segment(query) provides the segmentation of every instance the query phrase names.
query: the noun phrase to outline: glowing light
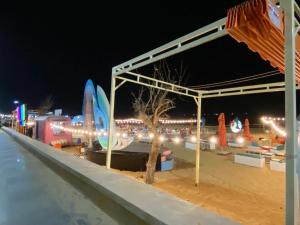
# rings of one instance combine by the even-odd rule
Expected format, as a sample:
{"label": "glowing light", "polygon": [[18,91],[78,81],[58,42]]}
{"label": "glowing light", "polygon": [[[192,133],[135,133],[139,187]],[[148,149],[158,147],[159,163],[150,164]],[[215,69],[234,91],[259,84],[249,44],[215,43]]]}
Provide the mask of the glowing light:
{"label": "glowing light", "polygon": [[106,136],[109,134],[106,132],[104,132],[103,135]]}
{"label": "glowing light", "polygon": [[213,136],[213,138],[212,136],[209,140],[210,143],[215,144],[217,143],[217,138]]}
{"label": "glowing light", "polygon": [[194,144],[195,143],[197,139],[195,138],[197,137],[193,136],[192,135],[191,140]]}
{"label": "glowing light", "polygon": [[143,135],[139,133],[137,136],[140,140],[141,139],[143,138]]}
{"label": "glowing light", "polygon": [[175,137],[173,140],[175,144],[179,144],[181,141],[182,140],[178,137]]}
{"label": "glowing light", "polygon": [[[183,119],[175,120],[160,119],[159,122],[163,124],[186,124],[195,123],[198,121],[195,119]],[[129,119],[117,119],[114,121],[118,124],[143,124],[143,121],[139,119],[131,118],[127,118]]]}
{"label": "glowing light", "polygon": [[119,137],[120,135],[119,131],[118,133],[117,131],[116,136]]}
{"label": "glowing light", "polygon": [[285,137],[286,136],[286,132],[282,129],[281,129],[276,125],[272,119],[272,118],[267,119],[263,117],[262,119],[261,117],[262,122],[268,125],[272,125],[271,126],[276,132]]}
{"label": "glowing light", "polygon": [[150,133],[149,136],[150,139],[153,139],[154,135],[153,133]]}
{"label": "glowing light", "polygon": [[127,137],[127,133],[123,133],[122,136],[124,138],[126,138]]}
{"label": "glowing light", "polygon": [[162,143],[165,139],[165,137],[161,135],[159,138],[159,139]]}
{"label": "glowing light", "polygon": [[237,139],[237,143],[242,144],[244,143],[244,138],[242,137],[238,137]]}

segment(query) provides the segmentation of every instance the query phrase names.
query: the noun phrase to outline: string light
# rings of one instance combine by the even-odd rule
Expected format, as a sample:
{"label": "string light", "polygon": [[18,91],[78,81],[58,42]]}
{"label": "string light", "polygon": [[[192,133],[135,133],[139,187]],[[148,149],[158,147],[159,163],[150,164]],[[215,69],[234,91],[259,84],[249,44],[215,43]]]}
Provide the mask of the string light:
{"label": "string light", "polygon": [[263,118],[266,120],[280,121],[284,121],[286,119],[283,117],[264,117],[266,116],[262,117]]}
{"label": "string light", "polygon": [[[197,120],[195,119],[185,119],[173,120],[163,119],[159,119],[159,122],[163,124],[184,124],[197,123]],[[127,119],[117,119],[114,121],[118,124],[143,124],[143,121],[139,119],[131,118]]]}
{"label": "string light", "polygon": [[282,129],[281,129],[273,122],[272,118],[268,117],[270,118],[268,119],[264,117],[261,118],[261,119],[263,123],[268,124],[266,125],[271,125],[274,130],[281,135],[285,137],[286,136],[286,132]]}
{"label": "string light", "polygon": [[15,117],[11,114],[1,114],[0,112],[0,118],[10,118]]}
{"label": "string light", "polygon": [[[50,126],[53,129],[60,129],[67,132],[75,133],[92,136],[107,136],[108,134],[106,131],[98,132],[95,131],[93,132],[86,130],[80,129],[76,129],[65,127],[64,126],[51,123]],[[124,132],[122,134],[118,132],[115,134],[119,137],[126,138],[128,137],[128,134]],[[183,140],[179,137],[176,137],[171,140],[176,144],[178,144]],[[159,141],[163,143],[166,139],[164,135],[160,135],[159,137]],[[137,137],[138,139],[142,139],[144,137],[143,134],[139,133],[138,132]],[[152,139],[154,138],[154,134],[153,133],[149,133],[148,135],[150,139]],[[191,138],[193,142],[196,142],[196,139],[193,135]]]}

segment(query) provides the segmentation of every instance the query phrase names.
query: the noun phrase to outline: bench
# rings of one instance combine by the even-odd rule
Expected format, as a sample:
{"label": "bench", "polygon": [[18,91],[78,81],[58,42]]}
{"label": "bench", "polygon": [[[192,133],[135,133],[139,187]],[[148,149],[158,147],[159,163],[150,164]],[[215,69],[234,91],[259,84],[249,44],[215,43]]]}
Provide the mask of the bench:
{"label": "bench", "polygon": [[262,155],[258,154],[246,153],[236,153],[234,156],[234,162],[240,164],[248,165],[250,166],[257,167],[261,168],[265,166],[265,159]]}

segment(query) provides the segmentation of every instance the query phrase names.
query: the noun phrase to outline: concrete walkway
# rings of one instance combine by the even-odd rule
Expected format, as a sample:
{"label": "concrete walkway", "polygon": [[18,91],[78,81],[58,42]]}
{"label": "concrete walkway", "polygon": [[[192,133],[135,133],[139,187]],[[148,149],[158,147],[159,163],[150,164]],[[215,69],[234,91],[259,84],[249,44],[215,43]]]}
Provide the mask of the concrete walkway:
{"label": "concrete walkway", "polygon": [[[170,195],[162,192],[149,185],[137,182],[127,177],[117,174],[98,165],[71,155],[62,151],[57,151],[53,148],[40,142],[16,133],[9,129],[5,130],[18,141],[33,151],[67,171],[86,183],[85,186],[92,186],[98,190],[98,194],[102,194],[125,208],[133,214],[150,224],[181,225],[236,225],[237,223],[221,216]],[[124,218],[120,224],[136,224],[130,219],[124,222]],[[114,215],[119,219],[121,214]],[[58,197],[64,200],[64,196]],[[7,135],[3,140],[4,143],[7,137]],[[108,212],[115,209],[111,208]],[[102,223],[106,225],[111,223]],[[78,202],[79,205],[83,203]]]}
{"label": "concrete walkway", "polygon": [[[98,195],[96,197],[98,204],[93,203],[83,194],[59,176],[28,151],[18,144],[7,134],[0,130],[0,225],[84,225],[107,224],[111,225],[122,224],[134,224],[139,225],[145,223],[118,205]],[[106,211],[110,208],[110,212]]]}

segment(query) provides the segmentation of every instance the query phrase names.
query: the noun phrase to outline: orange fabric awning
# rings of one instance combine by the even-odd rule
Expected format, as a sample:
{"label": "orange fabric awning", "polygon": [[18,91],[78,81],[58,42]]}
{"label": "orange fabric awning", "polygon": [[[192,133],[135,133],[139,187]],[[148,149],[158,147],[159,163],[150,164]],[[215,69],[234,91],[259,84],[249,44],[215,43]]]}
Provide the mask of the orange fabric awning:
{"label": "orange fabric awning", "polygon": [[[249,0],[228,10],[226,24],[226,28],[231,37],[232,37],[239,42],[244,42],[248,47],[251,50],[258,53],[262,59],[269,61],[271,65],[282,73],[285,71],[284,52],[284,16],[282,11],[274,4],[273,0]],[[300,36],[297,34],[296,41],[296,72],[297,82],[300,83]]]}

